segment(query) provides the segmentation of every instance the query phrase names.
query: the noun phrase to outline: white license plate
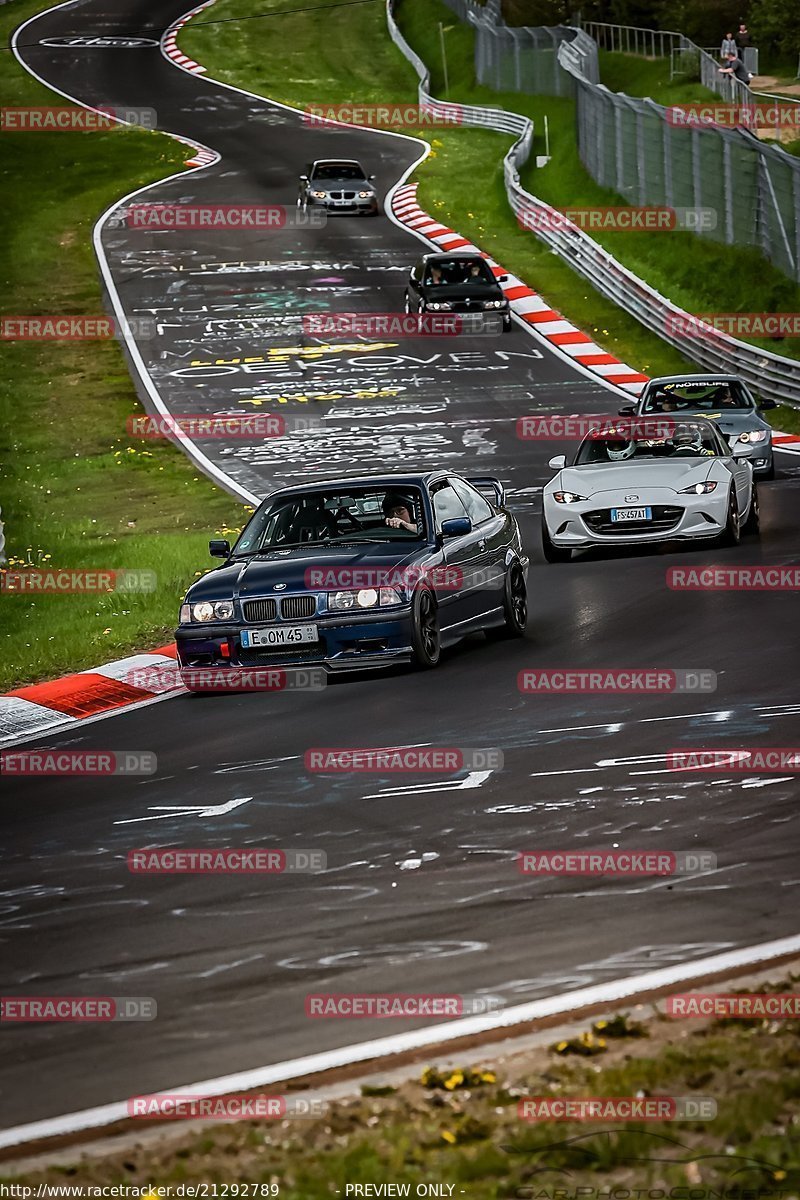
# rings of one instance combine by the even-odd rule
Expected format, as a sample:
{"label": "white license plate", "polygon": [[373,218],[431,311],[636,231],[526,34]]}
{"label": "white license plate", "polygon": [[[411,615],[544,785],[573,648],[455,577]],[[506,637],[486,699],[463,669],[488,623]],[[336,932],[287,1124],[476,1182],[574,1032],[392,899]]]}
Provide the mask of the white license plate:
{"label": "white license plate", "polygon": [[650,507],[638,507],[634,508],[611,509],[611,518],[612,522],[636,521],[652,520],[652,511]]}
{"label": "white license plate", "polygon": [[243,648],[278,647],[310,644],[318,641],[318,628],[316,624],[291,626],[274,626],[257,629],[245,629],[241,631],[241,643]]}
{"label": "white license plate", "polygon": [[354,200],[341,199],[337,199],[332,201],[333,204],[339,206],[349,206],[353,204]]}

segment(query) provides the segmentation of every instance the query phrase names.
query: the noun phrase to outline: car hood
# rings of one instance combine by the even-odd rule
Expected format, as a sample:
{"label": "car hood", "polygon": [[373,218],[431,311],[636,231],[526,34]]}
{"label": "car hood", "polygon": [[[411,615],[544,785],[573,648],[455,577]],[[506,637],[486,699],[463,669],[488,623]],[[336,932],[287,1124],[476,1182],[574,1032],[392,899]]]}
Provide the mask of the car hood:
{"label": "car hood", "polygon": [[371,191],[375,190],[373,183],[366,180],[338,179],[327,179],[323,180],[310,180],[309,187],[313,190],[340,190]]}
{"label": "car hood", "polygon": [[740,433],[746,430],[769,428],[768,423],[753,409],[727,410],[696,410],[686,409],[679,413],[661,414],[653,414],[647,413],[641,415],[654,417],[663,416],[679,421],[684,418],[702,417],[713,421],[723,433]]}
{"label": "car hood", "polygon": [[491,285],[481,284],[477,285],[461,284],[457,285],[449,284],[440,284],[438,285],[424,285],[425,294],[432,300],[436,299],[447,300],[455,299],[462,300],[470,298],[477,302],[488,299],[492,300],[502,298],[503,293],[499,285]]}
{"label": "car hood", "polygon": [[549,487],[557,486],[558,490],[571,491],[588,497],[603,492],[618,492],[636,489],[668,488],[678,491],[708,477],[712,463],[720,462],[720,458],[645,463],[589,464],[584,466],[564,468],[560,473],[560,478]]}
{"label": "car hood", "polygon": [[[377,570],[407,567],[425,557],[430,548],[417,542],[412,550],[406,545],[393,545],[385,543],[367,543],[358,546],[336,547],[311,547],[307,549],[275,550],[256,558],[232,561],[210,571],[189,588],[186,599],[192,602],[258,596],[267,594],[284,595],[301,592],[330,590],[326,588],[309,586],[306,573],[311,570],[329,571],[344,568],[368,567]],[[272,591],[278,583],[286,585],[277,592]]]}

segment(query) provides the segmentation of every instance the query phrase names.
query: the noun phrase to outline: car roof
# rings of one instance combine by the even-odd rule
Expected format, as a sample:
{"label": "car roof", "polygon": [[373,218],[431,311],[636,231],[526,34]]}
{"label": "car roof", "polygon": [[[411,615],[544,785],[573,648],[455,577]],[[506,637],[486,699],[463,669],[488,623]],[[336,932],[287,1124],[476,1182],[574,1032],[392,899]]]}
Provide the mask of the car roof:
{"label": "car roof", "polygon": [[651,378],[646,386],[662,385],[668,383],[718,383],[743,382],[738,375],[721,373],[684,374]]}
{"label": "car roof", "polygon": [[326,488],[335,487],[342,491],[347,487],[359,488],[363,487],[401,489],[405,487],[426,487],[444,476],[458,474],[443,468],[438,470],[416,473],[392,473],[370,476],[352,476],[334,477],[277,489],[269,494],[269,499],[279,494],[293,494],[300,495],[317,491]]}
{"label": "car roof", "polygon": [[438,260],[447,261],[455,259],[474,259],[482,261],[486,261],[483,255],[476,251],[461,251],[457,250],[449,253],[445,252],[437,252],[426,254],[422,256],[423,261],[429,262]]}
{"label": "car roof", "polygon": [[353,165],[361,167],[360,160],[340,158],[324,158],[322,159],[313,160],[311,166],[324,165]]}

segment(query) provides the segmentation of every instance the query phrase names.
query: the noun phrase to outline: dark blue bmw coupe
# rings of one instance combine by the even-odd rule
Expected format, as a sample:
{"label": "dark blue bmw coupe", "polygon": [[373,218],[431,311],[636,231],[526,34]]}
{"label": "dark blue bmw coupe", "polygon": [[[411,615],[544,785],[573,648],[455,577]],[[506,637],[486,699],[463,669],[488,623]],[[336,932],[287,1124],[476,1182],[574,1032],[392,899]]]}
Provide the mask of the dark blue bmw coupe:
{"label": "dark blue bmw coupe", "polygon": [[233,546],[221,539],[210,542],[210,553],[226,561],[190,586],[182,605],[176,637],[179,664],[186,680],[197,668],[286,667],[321,666],[332,672],[410,662],[426,669],[437,665],[443,648],[480,629],[490,636],[524,636],[527,617],[527,560],[516,519],[506,510],[503,486],[495,478],[464,478],[442,470],[424,474],[338,479],[279,490],[263,501]]}

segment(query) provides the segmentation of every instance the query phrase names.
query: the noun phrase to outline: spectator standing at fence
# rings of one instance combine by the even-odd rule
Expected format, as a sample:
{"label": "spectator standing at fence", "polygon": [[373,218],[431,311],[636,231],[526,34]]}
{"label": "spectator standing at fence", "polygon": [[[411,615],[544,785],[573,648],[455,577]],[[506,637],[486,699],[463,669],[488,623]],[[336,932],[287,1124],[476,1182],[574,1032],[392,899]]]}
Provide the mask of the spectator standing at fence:
{"label": "spectator standing at fence", "polygon": [[720,57],[724,63],[729,54],[737,55],[737,43],[733,36],[732,32],[727,32],[724,37],[721,44]]}
{"label": "spectator standing at fence", "polygon": [[742,61],[736,54],[727,54],[727,65],[719,68],[719,73],[725,74],[735,78],[744,84],[748,86],[751,78],[750,73],[746,70]]}
{"label": "spectator standing at fence", "polygon": [[736,36],[738,48],[738,57],[743,61],[749,73],[756,69],[757,52],[753,49],[749,31],[744,21],[741,21]]}

